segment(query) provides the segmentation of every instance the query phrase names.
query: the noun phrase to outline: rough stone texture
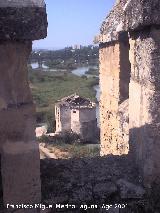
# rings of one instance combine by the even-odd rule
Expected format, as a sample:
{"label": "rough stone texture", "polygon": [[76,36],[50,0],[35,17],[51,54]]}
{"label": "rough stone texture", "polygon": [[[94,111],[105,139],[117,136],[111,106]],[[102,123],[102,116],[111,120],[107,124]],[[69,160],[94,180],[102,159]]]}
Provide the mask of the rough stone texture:
{"label": "rough stone texture", "polygon": [[7,203],[14,204],[22,204],[20,203],[29,204],[27,203],[32,204],[40,202],[42,200],[40,199],[41,191],[39,173],[40,169],[39,160],[39,150],[38,145],[34,142],[36,141],[30,141],[26,142],[20,141],[15,142],[11,141],[7,141],[5,145],[3,146],[2,157],[2,168],[1,173],[2,171],[3,191],[3,196],[4,204],[6,205]]}
{"label": "rough stone texture", "polygon": [[2,169],[1,171],[3,187],[3,198],[4,204],[9,203],[29,203],[40,202],[41,198],[40,173],[40,165],[38,145],[35,142],[35,107],[33,103],[27,78],[28,78],[27,63],[28,58],[31,51],[31,42],[10,42],[5,41],[0,43],[0,52],[1,56],[0,61],[0,71],[1,75],[0,82],[0,133],[0,141],[1,165]]}
{"label": "rough stone texture", "polygon": [[99,41],[100,43],[116,41],[120,39],[121,37],[122,36],[123,38],[123,35],[119,35],[121,34],[121,32],[125,31],[125,18],[124,7],[127,1],[128,0],[119,0],[121,1],[117,1],[115,5],[111,11],[102,24],[101,29],[100,27],[100,32]]}
{"label": "rough stone texture", "polygon": [[129,99],[126,100],[119,105],[118,113],[120,124],[120,129],[119,129],[121,137],[122,137],[122,142],[123,140],[125,145],[125,143],[128,144],[127,147],[129,150]]}
{"label": "rough stone texture", "polygon": [[[26,104],[32,103],[32,98],[30,90],[28,84],[28,74],[27,65],[26,63],[28,58],[31,51],[32,46],[31,42],[9,42],[5,41],[7,42],[0,42],[0,66],[1,79],[0,88],[0,110],[6,109],[8,108],[19,107]],[[23,75],[22,73],[23,70]]]}
{"label": "rough stone texture", "polygon": [[159,72],[160,62],[160,31],[154,28],[150,30],[143,31],[135,34],[130,41],[130,59],[132,66],[130,87],[129,112],[130,141],[131,152],[136,159],[137,165],[139,165],[140,170],[143,174],[144,180],[146,184],[156,181],[159,181],[160,173],[160,157],[159,153],[160,147],[159,140],[160,142],[160,136],[159,125],[160,119],[159,112],[160,106],[159,102],[160,98],[160,76]]}
{"label": "rough stone texture", "polygon": [[[113,204],[113,206],[117,203],[128,203],[128,211],[126,207],[126,212],[131,212],[129,211],[131,203],[137,199],[137,197],[140,201],[143,197],[145,192],[139,181],[136,169],[132,167],[131,160],[126,157],[108,156],[108,157],[85,159],[54,160],[48,159],[41,161],[41,168],[42,190],[42,199],[44,203],[49,204],[53,204],[54,208],[51,212],[81,212],[79,208],[74,210],[70,209],[69,210],[65,209],[55,209],[55,203],[67,204],[75,204],[77,208],[82,204],[97,204],[99,208],[92,211],[91,212],[107,212],[101,209],[102,204]],[[113,207],[109,212],[118,210]],[[87,212],[91,211],[88,208]],[[135,203],[134,207],[137,208]]]}
{"label": "rough stone texture", "polygon": [[125,6],[124,10],[126,22],[126,30],[130,31],[136,30],[140,30],[145,28],[146,27],[154,25],[160,26],[160,15],[159,17],[160,9],[160,1],[158,0],[128,0],[127,4]]}
{"label": "rough stone texture", "polygon": [[[123,118],[121,111],[123,104],[119,110],[119,108],[121,103],[128,98],[129,77],[128,73],[130,73],[129,59],[128,52],[128,46],[124,47],[124,43],[113,43],[106,45],[101,45],[100,54],[100,85],[101,89],[100,106],[100,115],[101,137],[101,155],[112,154],[116,155],[127,154],[128,152],[128,136],[127,129],[125,126],[126,132],[123,131],[123,125],[122,123],[124,119],[126,120],[125,124],[127,125],[127,119]],[[120,51],[125,50],[126,47],[127,51]],[[124,63],[124,58],[126,58]]]}
{"label": "rough stone texture", "polygon": [[45,5],[44,1],[40,0],[34,1],[36,0],[25,0],[17,1],[13,0],[9,1],[9,0],[6,1],[2,0],[0,3],[0,40],[36,40],[47,37],[47,18]]}
{"label": "rough stone texture", "polygon": [[125,199],[128,198],[132,199],[141,198],[144,196],[145,192],[145,191],[141,186],[137,186],[134,184],[127,181],[123,179],[119,179],[117,182],[117,184],[120,189],[120,196]]}
{"label": "rough stone texture", "polygon": [[[143,176],[144,183],[149,185],[155,181],[159,183],[160,171],[159,163],[160,159],[159,154],[160,147],[159,143],[160,139],[160,133],[159,129],[160,123],[159,112],[160,106],[159,102],[160,96],[160,76],[159,72],[160,62],[159,58],[160,58],[159,46],[160,40],[160,19],[159,15],[160,9],[160,2],[157,0],[132,0],[124,1],[118,0],[109,15],[106,19],[101,28],[101,34],[99,38],[100,46],[100,81],[102,94],[101,97],[101,130],[102,154],[107,154],[111,153],[116,154],[122,154],[117,152],[117,148],[120,144],[126,146],[126,142],[128,135],[127,119],[129,121],[130,137],[129,153],[134,159],[139,168],[139,170]],[[129,31],[130,41],[130,56],[128,56],[127,50],[128,45],[125,37]],[[128,95],[128,84],[129,86],[129,120],[128,118],[128,109],[126,100]],[[130,72],[128,72],[130,66],[128,61],[128,57],[130,58],[132,70],[130,79]],[[122,135],[120,140],[119,134]],[[125,61],[127,58],[127,64]],[[126,46],[121,44],[126,44]]]}
{"label": "rough stone texture", "polygon": [[115,5],[111,11],[102,24],[101,28],[100,29],[100,35],[95,38],[96,42],[100,42],[101,43],[117,41],[123,38],[123,33],[128,32],[134,31],[141,30],[145,29],[146,27],[155,26],[159,27],[160,25],[160,19],[159,15],[160,11],[160,4],[159,0],[118,0]]}
{"label": "rough stone texture", "polygon": [[44,7],[45,5],[44,0],[1,0],[0,5],[0,7],[36,7],[34,6],[39,7]]}

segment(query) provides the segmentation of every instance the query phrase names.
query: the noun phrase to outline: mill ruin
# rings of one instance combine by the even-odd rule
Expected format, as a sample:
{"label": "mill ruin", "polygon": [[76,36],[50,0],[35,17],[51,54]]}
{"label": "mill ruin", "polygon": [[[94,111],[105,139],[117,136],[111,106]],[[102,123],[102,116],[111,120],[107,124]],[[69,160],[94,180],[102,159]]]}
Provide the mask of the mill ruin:
{"label": "mill ruin", "polygon": [[97,127],[96,110],[96,105],[95,103],[90,101],[89,99],[83,98],[76,94],[73,94],[73,95],[63,98],[55,104],[55,109],[56,129],[56,133],[65,132],[72,132],[77,134],[80,135],[81,139],[87,142],[96,142]]}

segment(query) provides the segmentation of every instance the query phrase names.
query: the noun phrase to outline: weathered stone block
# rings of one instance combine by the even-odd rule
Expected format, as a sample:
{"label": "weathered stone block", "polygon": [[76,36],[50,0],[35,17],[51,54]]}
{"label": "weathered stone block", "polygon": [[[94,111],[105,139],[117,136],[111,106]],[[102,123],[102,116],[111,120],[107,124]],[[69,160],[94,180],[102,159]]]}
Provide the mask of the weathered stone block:
{"label": "weathered stone block", "polygon": [[0,81],[0,110],[9,108],[13,106],[17,106],[17,107],[23,104],[32,103],[32,98],[31,93],[29,87],[28,76],[27,61],[32,48],[31,46],[31,42],[15,42],[8,41],[4,42],[1,42],[0,45],[0,72],[1,76]]}
{"label": "weathered stone block", "polygon": [[121,36],[120,33],[121,32],[125,31],[125,18],[124,7],[127,1],[128,0],[122,0],[117,2],[113,8],[102,24],[101,28],[100,30],[101,34],[99,38],[100,43],[117,41],[123,38],[123,33]]}
{"label": "weathered stone block", "polygon": [[42,0],[2,0],[0,3],[0,40],[36,40],[47,37],[47,20],[46,9],[44,1]]}
{"label": "weathered stone block", "polygon": [[8,141],[4,144],[1,157],[2,179],[3,185],[3,196],[4,204],[31,204],[40,203],[41,199],[40,173],[40,172],[39,149],[37,144],[33,141],[31,141],[27,143],[22,141],[18,141],[14,144],[12,141]]}
{"label": "weathered stone block", "polygon": [[160,9],[160,1],[158,0],[128,0],[124,8],[124,11],[126,15],[125,20],[126,18],[126,30],[138,30],[143,29],[146,27],[154,25],[160,25],[160,15],[159,17]]}
{"label": "weathered stone block", "polygon": [[32,105],[23,105],[25,106],[18,107],[8,108],[10,109],[0,111],[0,134],[1,136],[0,143],[1,141],[0,146],[8,140],[8,139],[13,141],[13,143],[17,141],[18,140],[22,140],[28,142],[26,141],[31,140],[35,138],[35,107]]}
{"label": "weathered stone block", "polygon": [[160,146],[160,132],[159,125],[160,117],[159,110],[160,106],[159,102],[160,98],[159,74],[160,60],[160,38],[159,36],[160,30],[153,27],[149,29],[142,32],[137,32],[130,41],[130,59],[132,64],[131,73],[131,77],[129,97],[129,116],[130,138],[130,150],[133,155],[136,158],[136,162],[143,176],[145,184],[150,184],[155,181],[159,182],[160,170],[159,162],[160,160],[159,154]]}
{"label": "weathered stone block", "polygon": [[[111,44],[104,44],[100,45],[100,85],[101,89],[100,106],[100,114],[101,136],[101,155],[105,155],[110,154],[118,155],[127,154],[129,146],[128,145],[128,134],[127,127],[125,127],[125,132],[123,129],[124,125],[122,124],[124,115],[122,117],[122,106],[120,109],[120,103],[129,98],[128,97],[128,93],[130,70],[129,57],[127,41],[125,46],[123,42],[115,42]],[[128,122],[125,117],[125,126]],[[127,111],[126,114],[128,113],[128,109],[125,107]]]}

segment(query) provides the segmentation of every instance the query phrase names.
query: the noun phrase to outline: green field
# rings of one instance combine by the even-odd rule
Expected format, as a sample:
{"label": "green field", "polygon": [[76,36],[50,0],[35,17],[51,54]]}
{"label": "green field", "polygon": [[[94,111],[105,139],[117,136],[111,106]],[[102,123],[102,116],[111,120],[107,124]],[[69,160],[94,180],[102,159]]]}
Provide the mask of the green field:
{"label": "green field", "polygon": [[36,104],[37,118],[37,123],[39,123],[43,122],[48,123],[49,127],[50,127],[49,131],[51,131],[54,124],[54,105],[56,101],[66,96],[68,96],[74,93],[76,93],[81,96],[84,97],[89,98],[93,101],[96,101],[96,96],[95,98],[96,93],[93,88],[93,86],[98,84],[98,79],[93,77],[87,78],[84,76],[80,77],[73,74],[69,72],[56,72],[36,71],[30,70],[29,72],[29,76],[30,86],[33,96],[33,98]]}

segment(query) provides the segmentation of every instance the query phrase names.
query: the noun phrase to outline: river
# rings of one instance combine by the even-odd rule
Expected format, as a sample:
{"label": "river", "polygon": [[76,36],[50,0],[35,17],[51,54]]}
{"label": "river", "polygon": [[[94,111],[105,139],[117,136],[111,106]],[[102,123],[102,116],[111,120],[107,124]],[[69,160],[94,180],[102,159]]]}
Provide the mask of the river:
{"label": "river", "polygon": [[[34,62],[36,63],[31,63],[32,70],[33,69],[37,69],[39,66],[38,62]],[[48,67],[46,65],[42,64],[42,68],[44,69],[48,69]]]}

